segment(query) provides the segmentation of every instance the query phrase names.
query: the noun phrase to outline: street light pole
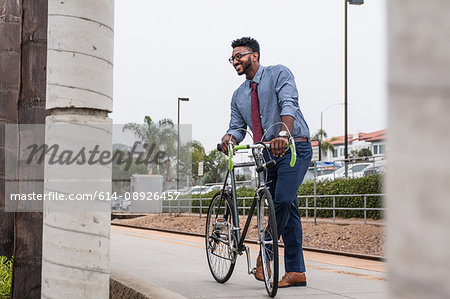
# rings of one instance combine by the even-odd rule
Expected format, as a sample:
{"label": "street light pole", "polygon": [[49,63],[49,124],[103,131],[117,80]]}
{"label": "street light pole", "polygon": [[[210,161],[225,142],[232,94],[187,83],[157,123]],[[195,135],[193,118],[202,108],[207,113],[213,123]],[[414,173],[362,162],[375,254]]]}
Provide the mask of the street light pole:
{"label": "street light pole", "polygon": [[344,7],[345,5],[344,14],[344,103],[345,107],[344,118],[344,131],[345,131],[344,135],[345,143],[344,154],[345,158],[344,162],[345,168],[345,177],[348,178],[348,92],[347,88],[348,84],[348,71],[347,48],[347,1],[351,5],[360,5],[364,3],[364,0],[344,0]]}
{"label": "street light pole", "polygon": [[320,131],[319,150],[319,154],[320,160],[319,158],[321,165],[322,173],[323,175],[323,161],[321,152],[322,138],[324,137],[323,132],[324,134],[323,127],[323,113],[327,111],[328,109],[333,107],[337,105],[344,105],[344,103],[336,103],[327,107],[323,110],[321,112],[321,120]]}
{"label": "street light pole", "polygon": [[180,149],[180,101],[189,101],[189,98],[180,98],[179,96],[178,101],[178,112],[177,131],[177,181],[177,193],[179,190],[179,167]]}
{"label": "street light pole", "polygon": [[334,104],[333,104],[327,107],[323,110],[321,112],[321,124],[320,128],[322,134],[323,132],[323,113],[327,111],[328,109],[338,105],[345,105],[345,103],[336,103]]}

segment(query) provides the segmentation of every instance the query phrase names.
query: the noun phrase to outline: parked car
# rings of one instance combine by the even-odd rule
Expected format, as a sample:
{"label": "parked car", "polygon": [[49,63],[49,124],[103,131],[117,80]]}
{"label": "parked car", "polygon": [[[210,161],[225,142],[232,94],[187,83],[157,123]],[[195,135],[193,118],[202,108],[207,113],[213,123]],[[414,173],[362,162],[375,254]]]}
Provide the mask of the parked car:
{"label": "parked car", "polygon": [[206,189],[208,189],[208,186],[193,186],[190,191],[191,196],[192,195],[195,195],[204,194]]}
{"label": "parked car", "polygon": [[218,191],[222,189],[223,185],[213,185],[211,186],[207,186],[209,187],[205,189],[202,193],[202,194],[204,193],[208,193],[212,191]]}
{"label": "parked car", "polygon": [[385,173],[386,171],[386,160],[381,160],[383,161],[376,161],[374,165],[373,164],[365,169],[363,175],[365,176],[369,176],[369,175]]}
{"label": "parked car", "polygon": [[[374,165],[371,163],[358,163],[356,164],[352,164],[348,165],[348,177],[351,178],[362,177],[364,173],[364,170],[371,165]],[[332,180],[345,177],[345,167],[342,167],[331,173],[319,176],[317,178],[318,181]]]}

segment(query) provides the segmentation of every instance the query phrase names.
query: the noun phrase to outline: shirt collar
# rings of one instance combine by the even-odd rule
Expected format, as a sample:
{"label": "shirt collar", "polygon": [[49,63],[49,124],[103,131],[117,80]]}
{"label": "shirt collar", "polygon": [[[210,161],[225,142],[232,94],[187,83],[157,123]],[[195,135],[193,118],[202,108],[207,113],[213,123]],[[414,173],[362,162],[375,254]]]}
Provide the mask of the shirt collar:
{"label": "shirt collar", "polygon": [[261,65],[260,65],[253,79],[251,80],[247,80],[248,82],[248,84],[251,88],[251,83],[254,82],[258,84],[259,85],[262,75],[263,71],[264,71],[264,67]]}

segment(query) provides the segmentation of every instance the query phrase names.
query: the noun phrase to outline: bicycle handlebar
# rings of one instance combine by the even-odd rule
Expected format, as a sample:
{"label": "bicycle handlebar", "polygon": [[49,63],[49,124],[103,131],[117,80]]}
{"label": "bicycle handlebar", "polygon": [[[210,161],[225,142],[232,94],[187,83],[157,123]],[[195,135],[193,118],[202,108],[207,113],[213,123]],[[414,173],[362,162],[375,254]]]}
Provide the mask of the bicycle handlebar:
{"label": "bicycle handlebar", "polygon": [[[264,145],[260,143],[256,144],[236,145],[235,145],[231,142],[229,143],[228,158],[229,158],[228,165],[228,169],[231,170],[233,169],[233,161],[232,163],[233,152],[238,150],[259,148],[261,149],[265,147],[265,148],[270,149],[270,143],[264,143]],[[296,161],[296,151],[294,139],[293,137],[290,137],[289,140],[290,141],[286,146],[290,148],[291,152],[291,156],[290,165],[292,167],[295,165]],[[222,149],[221,144],[217,144],[217,150],[221,152],[222,152]]]}

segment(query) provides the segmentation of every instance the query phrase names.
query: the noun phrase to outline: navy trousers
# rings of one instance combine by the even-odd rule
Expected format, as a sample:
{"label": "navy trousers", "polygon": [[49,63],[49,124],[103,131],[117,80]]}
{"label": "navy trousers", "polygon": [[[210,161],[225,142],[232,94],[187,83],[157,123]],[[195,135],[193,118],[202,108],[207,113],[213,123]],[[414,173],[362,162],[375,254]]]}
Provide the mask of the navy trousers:
{"label": "navy trousers", "polygon": [[283,238],[285,248],[284,252],[285,268],[285,272],[305,272],[305,265],[302,247],[302,239],[303,235],[300,215],[298,209],[297,191],[301,184],[310,164],[312,156],[312,148],[310,142],[301,142],[296,143],[297,159],[295,164],[292,168],[290,165],[291,153],[289,149],[283,157],[276,157],[266,151],[264,154],[266,161],[273,159],[276,161],[276,166],[269,169],[268,174],[267,185],[272,196],[275,208],[278,236]]}

